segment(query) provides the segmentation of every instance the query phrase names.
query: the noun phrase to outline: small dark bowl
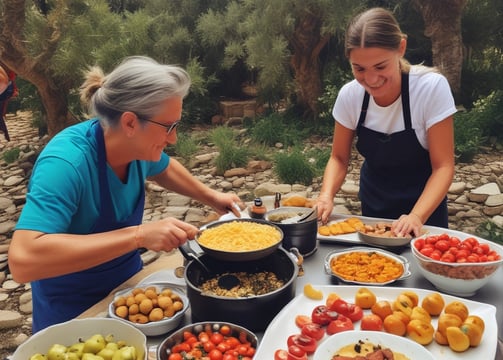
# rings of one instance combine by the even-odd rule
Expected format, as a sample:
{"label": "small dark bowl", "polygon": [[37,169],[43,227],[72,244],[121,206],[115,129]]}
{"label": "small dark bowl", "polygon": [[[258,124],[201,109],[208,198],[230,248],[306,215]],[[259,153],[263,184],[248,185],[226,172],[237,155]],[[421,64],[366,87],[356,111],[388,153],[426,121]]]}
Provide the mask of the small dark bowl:
{"label": "small dark bowl", "polygon": [[317,220],[317,216],[313,216],[306,220],[298,223],[282,223],[282,220],[301,215],[306,215],[314,209],[303,207],[281,207],[276,209],[268,211],[265,215],[265,220],[266,220],[279,227],[283,232],[284,238],[283,236],[282,247],[288,250],[293,247],[297,248],[304,257],[308,256],[315,252],[317,248],[317,233],[318,227]]}
{"label": "small dark bowl", "polygon": [[231,335],[239,339],[241,333],[245,333],[247,341],[256,349],[258,345],[258,339],[256,335],[248,329],[232,323],[217,321],[213,322],[200,322],[188,325],[174,332],[162,341],[157,348],[157,360],[167,360],[169,356],[171,347],[184,341],[184,333],[187,331],[198,334],[202,331],[206,330],[217,331],[221,326],[225,325],[229,326],[231,330]]}

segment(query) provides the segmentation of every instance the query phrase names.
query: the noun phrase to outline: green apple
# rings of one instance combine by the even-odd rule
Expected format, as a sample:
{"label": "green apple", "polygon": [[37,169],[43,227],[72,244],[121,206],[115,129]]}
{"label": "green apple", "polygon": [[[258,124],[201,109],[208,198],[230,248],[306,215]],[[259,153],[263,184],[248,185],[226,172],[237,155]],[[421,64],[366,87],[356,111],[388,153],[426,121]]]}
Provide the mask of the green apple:
{"label": "green apple", "polygon": [[44,355],[40,353],[35,353],[37,354],[32,355],[29,360],[47,360],[47,357]]}
{"label": "green apple", "polygon": [[50,360],[65,360],[66,353],[67,351],[67,347],[63,345],[59,344],[53,344],[49,349],[47,353],[47,359]]}
{"label": "green apple", "polygon": [[112,360],[136,360],[136,348],[133,346],[124,346],[114,353]]}
{"label": "green apple", "polygon": [[84,343],[82,342],[79,342],[75,343],[70,346],[67,351],[73,353],[75,353],[79,358],[82,357],[83,352],[84,348]]}
{"label": "green apple", "polygon": [[96,334],[85,340],[84,345],[83,352],[85,353],[89,353],[96,354],[100,351],[106,346],[106,342],[104,336],[100,334]]}
{"label": "green apple", "polygon": [[84,353],[81,359],[82,360],[105,360],[102,357],[95,354],[89,353]]}
{"label": "green apple", "polygon": [[[96,354],[96,355],[100,356],[105,360],[112,360],[112,358],[115,352],[118,351],[118,347],[117,349],[113,349],[113,348],[107,346]],[[112,344],[111,342],[110,344]]]}

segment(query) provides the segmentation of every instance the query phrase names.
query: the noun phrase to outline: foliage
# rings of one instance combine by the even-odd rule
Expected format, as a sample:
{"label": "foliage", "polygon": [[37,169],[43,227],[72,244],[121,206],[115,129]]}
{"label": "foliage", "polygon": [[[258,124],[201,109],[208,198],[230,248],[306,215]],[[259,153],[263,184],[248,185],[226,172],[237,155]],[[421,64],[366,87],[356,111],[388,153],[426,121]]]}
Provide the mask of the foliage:
{"label": "foliage", "polygon": [[290,184],[300,183],[301,184],[308,185],[312,184],[313,179],[316,175],[316,171],[307,158],[298,148],[294,148],[290,153],[277,153],[274,159],[274,172],[282,182]]}
{"label": "foliage", "polygon": [[498,243],[503,244],[503,228],[495,223],[491,221],[487,221],[484,223],[479,225],[476,230],[476,235],[477,235],[488,240],[490,240]]}
{"label": "foliage", "polygon": [[192,137],[183,133],[177,133],[177,140],[176,144],[171,147],[174,151],[174,153],[182,159],[184,164],[188,164],[192,155],[196,153],[198,149],[198,142]]}
{"label": "foliage", "polygon": [[327,148],[321,149],[316,148],[309,151],[307,154],[308,157],[313,160],[312,164],[315,170],[316,176],[322,176],[326,166],[331,154],[331,148]]}
{"label": "foliage", "polygon": [[274,146],[278,143],[281,143],[285,146],[291,146],[299,143],[303,136],[303,131],[296,128],[294,121],[288,121],[287,119],[292,118],[287,114],[281,114],[277,112],[274,112],[259,119],[253,126],[251,133],[252,140],[257,143],[269,146]]}
{"label": "foliage", "polygon": [[209,138],[215,145],[218,148],[219,154],[215,159],[215,163],[217,174],[222,175],[225,171],[235,167],[242,167],[247,165],[250,154],[248,148],[239,144],[236,138],[236,135],[232,129],[228,127],[220,126],[213,129],[210,133]]}
{"label": "foliage", "polygon": [[3,160],[8,164],[10,164],[12,163],[18,159],[20,154],[20,149],[16,147],[5,151],[2,155]]}
{"label": "foliage", "polygon": [[466,112],[456,114],[454,123],[456,155],[459,161],[464,162],[471,161],[473,157],[478,151],[479,148],[487,139],[492,138],[499,142],[503,141],[503,90],[498,90],[493,92],[488,96],[475,102],[473,108]]}

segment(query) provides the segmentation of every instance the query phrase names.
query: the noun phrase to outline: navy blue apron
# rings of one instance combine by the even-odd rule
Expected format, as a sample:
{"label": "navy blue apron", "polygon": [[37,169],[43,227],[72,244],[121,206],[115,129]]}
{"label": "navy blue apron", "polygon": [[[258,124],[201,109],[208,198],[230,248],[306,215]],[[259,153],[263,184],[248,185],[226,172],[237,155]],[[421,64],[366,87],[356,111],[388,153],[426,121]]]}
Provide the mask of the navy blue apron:
{"label": "navy blue apron", "polygon": [[[409,96],[409,78],[407,73],[403,73],[401,91],[405,130],[390,134],[386,134],[363,127],[370,96],[366,91],[357,128],[357,140],[356,147],[365,160],[361,169],[359,195],[361,202],[363,216],[396,219],[401,215],[410,213],[417,200],[420,196],[432,171],[429,155],[428,151],[422,147],[411,124],[411,118]],[[448,228],[447,198],[444,199],[427,221],[426,224]]]}
{"label": "navy blue apron", "polygon": [[[74,273],[33,282],[32,286],[33,308],[33,333],[53,324],[63,322],[74,318],[107,296],[115,288],[139,271],[143,265],[139,251],[135,250],[110,261],[92,268]],[[98,121],[93,130],[97,140],[98,148],[99,186],[101,207],[99,217],[90,233],[97,233],[110,231],[121,228],[140,224],[143,216],[145,196],[144,187],[141,185],[141,191],[136,208],[128,218],[122,221],[117,221],[112,202],[107,175],[106,151],[104,141],[103,131]]]}

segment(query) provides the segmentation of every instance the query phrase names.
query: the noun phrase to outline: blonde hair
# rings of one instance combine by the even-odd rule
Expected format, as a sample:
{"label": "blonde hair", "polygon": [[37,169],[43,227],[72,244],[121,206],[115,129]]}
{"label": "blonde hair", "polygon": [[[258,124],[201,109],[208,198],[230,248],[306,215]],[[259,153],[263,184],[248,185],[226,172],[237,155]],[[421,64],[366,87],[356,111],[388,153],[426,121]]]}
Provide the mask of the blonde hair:
{"label": "blonde hair", "polygon": [[158,111],[163,102],[167,99],[179,96],[183,98],[187,95],[190,87],[190,78],[187,72],[179,66],[161,64],[148,57],[138,56],[125,58],[110,74],[106,75],[99,66],[90,67],[85,73],[85,80],[80,89],[80,98],[87,105],[91,116],[96,116],[111,126],[115,125],[123,112],[130,111],[145,119],[153,117]]}

